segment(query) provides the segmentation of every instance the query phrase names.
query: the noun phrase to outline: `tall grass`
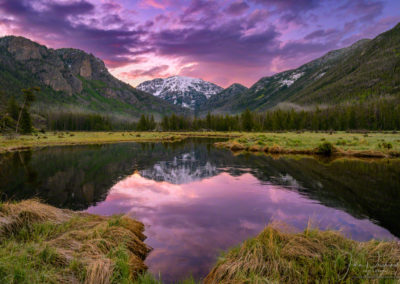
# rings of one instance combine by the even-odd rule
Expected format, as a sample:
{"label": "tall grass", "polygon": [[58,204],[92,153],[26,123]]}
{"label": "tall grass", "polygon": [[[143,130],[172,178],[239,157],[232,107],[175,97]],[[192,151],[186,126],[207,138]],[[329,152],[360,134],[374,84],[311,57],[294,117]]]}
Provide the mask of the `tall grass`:
{"label": "tall grass", "polygon": [[144,264],[144,259],[150,250],[142,241],[146,238],[143,234],[144,226],[140,223],[124,216],[103,217],[54,208],[34,200],[30,200],[17,203],[0,203],[0,283],[133,283],[147,268]]}
{"label": "tall grass", "polygon": [[278,230],[276,225],[269,225],[256,237],[248,240],[221,256],[217,263],[205,279],[204,283],[357,283],[361,282],[378,283],[400,277],[400,244],[396,242],[380,242],[375,240],[367,242],[357,242],[344,237],[339,232],[331,231],[322,231],[310,228],[300,233],[290,233]]}

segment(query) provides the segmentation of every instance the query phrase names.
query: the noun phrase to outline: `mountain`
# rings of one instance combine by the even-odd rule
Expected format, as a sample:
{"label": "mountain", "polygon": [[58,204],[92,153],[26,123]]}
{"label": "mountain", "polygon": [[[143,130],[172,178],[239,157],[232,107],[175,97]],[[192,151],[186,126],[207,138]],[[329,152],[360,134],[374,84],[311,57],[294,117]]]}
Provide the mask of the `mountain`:
{"label": "mountain", "polygon": [[303,65],[296,69],[286,71],[267,77],[262,78],[246,91],[220,101],[214,112],[223,112],[238,113],[248,108],[252,110],[261,111],[271,108],[281,103],[291,103],[304,106],[320,104],[337,104],[356,101],[363,101],[384,96],[398,96],[400,92],[400,23],[397,26],[371,40],[365,39],[357,42],[349,47],[329,52],[320,58]]}
{"label": "mountain", "polygon": [[221,107],[228,101],[232,98],[245,92],[249,89],[248,88],[240,84],[236,83],[234,84],[233,84],[216,95],[209,98],[204,104],[200,105],[200,107],[199,111],[202,112],[208,112],[208,111],[212,112],[220,107]]}
{"label": "mountain", "polygon": [[194,110],[197,109],[209,99],[223,90],[224,89],[212,83],[200,79],[181,76],[175,76],[164,79],[159,78],[144,82],[137,86],[137,89],[150,93],[171,103],[177,105]]}
{"label": "mountain", "polygon": [[6,96],[14,95],[18,96],[23,88],[34,86],[40,86],[42,90],[38,96],[36,108],[43,112],[53,108],[87,110],[101,113],[127,115],[136,117],[143,113],[152,113],[158,116],[174,112],[181,113],[182,109],[142,91],[136,89],[112,76],[107,69],[103,61],[90,54],[80,50],[67,48],[59,49],[51,49],[22,37],[7,36],[0,39],[0,84]]}

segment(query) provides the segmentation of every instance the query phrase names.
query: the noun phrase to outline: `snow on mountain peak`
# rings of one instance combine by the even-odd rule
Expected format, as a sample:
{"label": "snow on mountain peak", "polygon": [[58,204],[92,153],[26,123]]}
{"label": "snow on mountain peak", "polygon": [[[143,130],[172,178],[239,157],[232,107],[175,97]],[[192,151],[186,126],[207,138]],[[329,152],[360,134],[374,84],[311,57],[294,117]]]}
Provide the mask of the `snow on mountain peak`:
{"label": "snow on mountain peak", "polygon": [[163,79],[159,78],[144,82],[137,86],[137,88],[166,100],[174,104],[177,104],[187,108],[194,109],[205,102],[212,96],[222,91],[222,88],[214,84],[201,79],[182,76],[173,76]]}

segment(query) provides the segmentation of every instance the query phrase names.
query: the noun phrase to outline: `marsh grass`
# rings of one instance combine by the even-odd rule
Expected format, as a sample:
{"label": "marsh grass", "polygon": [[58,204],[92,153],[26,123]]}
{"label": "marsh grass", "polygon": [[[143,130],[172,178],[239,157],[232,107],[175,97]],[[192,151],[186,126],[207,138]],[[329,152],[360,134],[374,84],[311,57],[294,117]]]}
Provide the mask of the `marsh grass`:
{"label": "marsh grass", "polygon": [[142,241],[146,238],[143,234],[144,228],[143,224],[124,216],[105,217],[59,209],[41,203],[35,200],[29,200],[16,203],[0,203],[0,283],[131,283],[147,270],[143,262],[150,249]]}
{"label": "marsh grass", "polygon": [[347,133],[343,132],[327,133],[303,132],[286,132],[284,133],[244,133],[238,138],[229,139],[228,141],[215,143],[216,146],[230,149],[235,152],[243,151],[258,152],[262,152],[274,154],[292,154],[323,155],[352,156],[369,158],[396,157],[400,156],[400,134],[390,132],[374,133],[370,133],[366,136],[362,133]]}
{"label": "marsh grass", "polygon": [[240,133],[207,132],[70,132],[66,133],[62,132],[49,132],[45,135],[41,133],[35,133],[38,135],[16,135],[11,137],[5,136],[0,136],[0,153],[10,151],[20,150],[37,147],[41,147],[61,145],[104,144],[109,143],[132,142],[177,142],[187,138],[211,138],[227,138],[240,136]]}
{"label": "marsh grass", "polygon": [[361,283],[397,283],[394,279],[400,277],[400,244],[396,242],[381,242],[373,240],[368,242],[357,242],[346,238],[336,231],[323,231],[308,228],[304,232],[298,233],[289,232],[273,224],[266,227],[257,237],[247,240],[241,245],[232,249],[220,257],[217,263],[205,279],[204,283]]}

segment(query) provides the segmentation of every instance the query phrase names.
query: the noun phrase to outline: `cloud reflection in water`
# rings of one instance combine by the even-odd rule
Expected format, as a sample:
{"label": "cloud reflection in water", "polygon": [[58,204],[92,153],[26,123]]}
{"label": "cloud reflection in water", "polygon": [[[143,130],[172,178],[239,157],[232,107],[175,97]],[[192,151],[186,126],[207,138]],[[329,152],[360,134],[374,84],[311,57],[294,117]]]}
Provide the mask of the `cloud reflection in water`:
{"label": "cloud reflection in water", "polygon": [[389,232],[366,219],[360,220],[342,211],[322,205],[299,194],[295,191],[260,181],[249,172],[235,177],[227,173],[221,173],[215,176],[182,184],[173,184],[169,182],[151,180],[136,173],[113,185],[106,200],[88,209],[90,213],[106,215],[124,213],[136,218],[144,223],[146,227],[147,243],[154,249],[146,261],[152,273],[156,274],[160,272],[164,281],[181,279],[190,274],[196,277],[204,277],[221,251],[238,244],[247,238],[257,235],[265,225],[273,220],[285,222],[299,229],[304,229],[310,219],[321,228],[342,229],[344,233],[358,240],[367,240],[373,238],[383,239],[394,238]]}

